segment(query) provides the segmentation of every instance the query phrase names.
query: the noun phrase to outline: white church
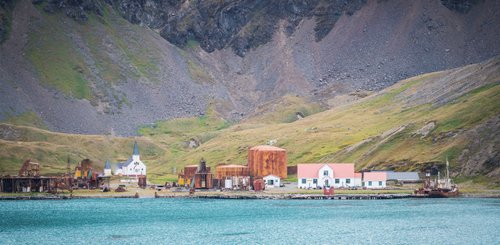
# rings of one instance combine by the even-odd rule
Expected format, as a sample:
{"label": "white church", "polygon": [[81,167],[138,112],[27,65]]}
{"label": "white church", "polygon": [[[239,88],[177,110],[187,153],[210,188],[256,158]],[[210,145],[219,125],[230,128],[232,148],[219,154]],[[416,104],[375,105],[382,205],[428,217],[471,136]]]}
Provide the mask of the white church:
{"label": "white church", "polygon": [[[132,156],[125,162],[123,163],[118,163],[113,166],[113,175],[127,176],[131,176],[146,175],[147,166],[140,160],[140,155],[137,143],[138,142],[134,142],[134,147]],[[108,174],[111,170],[111,166],[107,164],[105,166],[105,176],[107,171],[108,171]],[[109,168],[109,170],[106,170],[106,168]]]}

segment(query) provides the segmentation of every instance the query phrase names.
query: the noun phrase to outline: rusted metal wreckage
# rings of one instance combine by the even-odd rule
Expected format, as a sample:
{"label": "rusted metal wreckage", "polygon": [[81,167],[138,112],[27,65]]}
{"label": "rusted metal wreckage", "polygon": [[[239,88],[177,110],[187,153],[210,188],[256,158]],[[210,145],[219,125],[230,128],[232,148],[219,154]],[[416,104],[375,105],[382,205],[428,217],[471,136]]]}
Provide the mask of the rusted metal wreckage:
{"label": "rusted metal wreckage", "polygon": [[8,176],[0,177],[0,191],[5,192],[52,192],[58,188],[65,186],[64,182],[64,178],[58,177],[50,177],[40,176],[40,164],[33,162],[32,163],[30,159],[26,159],[23,163],[19,171],[18,176]]}
{"label": "rusted metal wreckage", "polygon": [[97,188],[105,181],[109,182],[109,178],[107,179],[99,176],[94,172],[93,174],[92,162],[88,159],[84,159],[75,169],[75,174],[71,174],[70,167],[70,163],[68,158],[67,172],[60,176],[40,176],[40,164],[27,159],[23,163],[19,171],[17,176],[11,176],[9,175],[0,177],[0,192],[20,193],[21,192],[43,192],[56,193],[62,190],[67,190],[71,192],[76,188],[89,188],[87,189]]}

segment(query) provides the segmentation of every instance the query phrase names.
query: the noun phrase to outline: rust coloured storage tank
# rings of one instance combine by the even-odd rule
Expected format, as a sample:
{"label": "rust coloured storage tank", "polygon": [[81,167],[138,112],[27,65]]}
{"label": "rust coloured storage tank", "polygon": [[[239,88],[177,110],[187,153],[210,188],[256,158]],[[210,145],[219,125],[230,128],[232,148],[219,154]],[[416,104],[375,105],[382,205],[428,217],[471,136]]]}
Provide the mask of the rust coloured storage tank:
{"label": "rust coloured storage tank", "polygon": [[254,178],[262,178],[268,175],[273,175],[278,176],[283,179],[283,178],[287,178],[287,154],[285,149],[280,148],[272,146],[264,145],[256,146],[249,149],[248,158],[248,166],[250,175]]}
{"label": "rust coloured storage tank", "polygon": [[226,177],[241,176],[249,176],[248,166],[240,165],[236,165],[230,164],[232,165],[220,165],[216,167],[216,179],[225,179]]}

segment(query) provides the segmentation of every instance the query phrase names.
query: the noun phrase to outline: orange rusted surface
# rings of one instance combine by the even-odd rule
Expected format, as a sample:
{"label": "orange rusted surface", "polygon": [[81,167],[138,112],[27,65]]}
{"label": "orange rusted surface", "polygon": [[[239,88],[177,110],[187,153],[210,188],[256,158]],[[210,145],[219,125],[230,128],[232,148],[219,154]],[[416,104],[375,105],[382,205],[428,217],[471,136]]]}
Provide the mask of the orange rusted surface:
{"label": "orange rusted surface", "polygon": [[193,178],[197,171],[198,167],[198,165],[187,165],[189,166],[185,166],[184,171],[184,177],[187,181],[188,179],[191,180]]}
{"label": "orange rusted surface", "polygon": [[216,167],[216,179],[225,179],[226,177],[241,176],[249,176],[249,171],[248,166],[240,165],[220,165]]}
{"label": "orange rusted surface", "polygon": [[262,178],[268,175],[273,175],[278,176],[281,178],[287,178],[287,155],[286,150],[277,147],[271,146],[256,146],[249,149],[248,158],[248,166],[250,175],[255,178]]}
{"label": "orange rusted surface", "polygon": [[209,173],[196,173],[194,178],[195,182],[194,185],[195,189],[209,189],[213,187],[212,177],[212,173],[208,172]]}

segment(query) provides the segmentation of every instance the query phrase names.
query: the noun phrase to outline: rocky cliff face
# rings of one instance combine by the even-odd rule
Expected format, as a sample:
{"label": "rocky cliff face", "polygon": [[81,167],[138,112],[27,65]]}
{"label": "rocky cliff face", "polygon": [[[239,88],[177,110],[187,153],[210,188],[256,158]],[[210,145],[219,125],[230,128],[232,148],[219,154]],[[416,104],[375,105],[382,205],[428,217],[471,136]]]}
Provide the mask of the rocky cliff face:
{"label": "rocky cliff face", "polygon": [[13,1],[11,0],[0,0],[0,44],[5,41],[8,37],[11,27],[11,13],[13,6]]}
{"label": "rocky cliff face", "polygon": [[[326,106],[335,106],[336,98],[348,95],[353,98],[368,91],[377,91],[407,77],[481,61],[500,54],[499,35],[500,17],[500,3],[494,0],[470,1],[431,0],[427,1],[352,1],[300,0],[258,1],[236,0],[232,1],[144,0],[140,1],[96,0],[34,0],[33,4],[19,1],[12,8],[12,33],[0,47],[0,81],[4,87],[0,91],[0,101],[4,105],[0,110],[0,119],[30,110],[36,112],[52,130],[83,133],[106,133],[112,128],[119,134],[133,134],[138,126],[167,118],[201,115],[209,103],[215,103],[218,111],[227,119],[238,120],[244,117],[259,105],[287,94],[302,96],[322,103]],[[3,25],[0,21],[0,33]]]}

